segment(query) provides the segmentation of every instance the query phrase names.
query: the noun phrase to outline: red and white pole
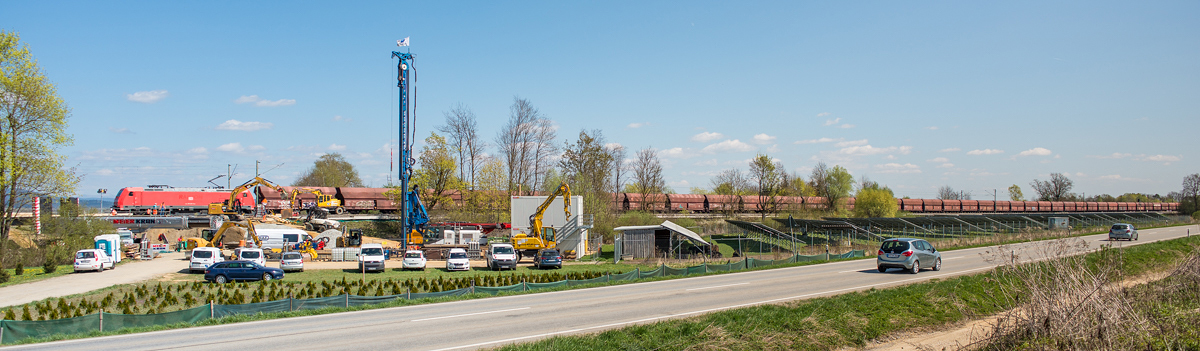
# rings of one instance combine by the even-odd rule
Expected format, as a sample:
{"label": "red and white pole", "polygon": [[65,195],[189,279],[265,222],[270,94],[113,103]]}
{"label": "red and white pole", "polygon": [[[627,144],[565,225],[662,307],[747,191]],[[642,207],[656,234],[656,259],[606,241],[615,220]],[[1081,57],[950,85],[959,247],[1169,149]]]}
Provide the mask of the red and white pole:
{"label": "red and white pole", "polygon": [[40,207],[40,197],[34,195],[33,210],[33,214],[35,226],[35,234],[39,236],[41,235]]}

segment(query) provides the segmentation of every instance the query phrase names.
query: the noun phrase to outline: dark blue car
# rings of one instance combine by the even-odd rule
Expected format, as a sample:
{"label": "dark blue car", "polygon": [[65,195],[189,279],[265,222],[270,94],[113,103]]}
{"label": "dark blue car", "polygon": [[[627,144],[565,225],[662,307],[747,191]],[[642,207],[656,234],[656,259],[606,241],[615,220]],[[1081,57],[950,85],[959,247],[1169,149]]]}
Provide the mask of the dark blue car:
{"label": "dark blue car", "polygon": [[560,252],[554,249],[545,249],[538,252],[534,259],[534,266],[540,269],[545,269],[549,267],[558,268],[562,268],[562,258]]}
{"label": "dark blue car", "polygon": [[209,267],[205,270],[205,280],[222,284],[233,281],[252,281],[259,280],[268,281],[274,279],[283,279],[284,273],[281,269],[268,267],[263,266],[251,261],[238,260],[236,261],[227,261],[214,264]]}

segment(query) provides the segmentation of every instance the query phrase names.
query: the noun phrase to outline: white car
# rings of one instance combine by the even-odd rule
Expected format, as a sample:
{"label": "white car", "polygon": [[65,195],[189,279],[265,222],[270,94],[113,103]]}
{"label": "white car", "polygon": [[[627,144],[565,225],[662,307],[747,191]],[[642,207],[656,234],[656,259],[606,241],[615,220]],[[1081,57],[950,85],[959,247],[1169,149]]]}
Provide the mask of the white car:
{"label": "white car", "polygon": [[413,269],[418,270],[425,270],[427,261],[423,251],[417,250],[409,250],[404,253],[404,256],[402,262],[402,269],[405,270]]}
{"label": "white car", "polygon": [[210,266],[216,263],[223,262],[224,258],[220,250],[213,247],[199,247],[192,250],[190,254],[189,270],[192,272],[203,272]]}
{"label": "white car", "polygon": [[239,248],[234,250],[234,260],[242,260],[254,262],[261,266],[265,266],[265,255],[262,249],[256,248]]}
{"label": "white car", "polygon": [[106,269],[112,269],[114,264],[113,259],[106,254],[103,250],[95,249],[87,249],[76,251],[74,262],[74,272],[89,271],[95,271],[100,272]]}
{"label": "white car", "polygon": [[446,266],[446,270],[451,271],[459,270],[464,271],[470,271],[470,264],[468,254],[464,249],[458,248],[454,248],[449,251]]}
{"label": "white car", "polygon": [[297,252],[286,252],[282,254],[280,265],[280,269],[284,270],[285,272],[290,271],[298,271],[302,272],[304,268],[303,255]]}

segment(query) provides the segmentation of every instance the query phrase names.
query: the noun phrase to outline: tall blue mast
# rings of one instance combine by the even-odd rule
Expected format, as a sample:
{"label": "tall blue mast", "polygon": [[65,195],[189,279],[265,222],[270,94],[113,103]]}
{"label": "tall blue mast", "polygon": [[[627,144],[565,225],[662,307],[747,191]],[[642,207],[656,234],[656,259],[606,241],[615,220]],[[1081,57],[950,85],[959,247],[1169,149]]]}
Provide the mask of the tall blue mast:
{"label": "tall blue mast", "polygon": [[403,246],[408,247],[410,233],[414,228],[413,205],[409,199],[411,173],[414,160],[411,154],[411,144],[409,126],[409,76],[410,64],[413,60],[412,54],[392,51],[392,58],[399,58],[398,67],[399,108],[399,163],[398,175],[400,182],[402,194],[399,212],[401,223],[401,234],[403,241]]}

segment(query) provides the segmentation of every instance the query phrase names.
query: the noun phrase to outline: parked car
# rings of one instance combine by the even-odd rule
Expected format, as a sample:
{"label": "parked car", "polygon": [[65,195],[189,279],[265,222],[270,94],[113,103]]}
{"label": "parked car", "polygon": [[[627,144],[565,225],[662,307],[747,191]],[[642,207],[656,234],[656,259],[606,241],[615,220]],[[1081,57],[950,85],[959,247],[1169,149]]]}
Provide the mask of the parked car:
{"label": "parked car", "polygon": [[219,249],[214,247],[199,247],[191,250],[190,257],[189,270],[192,272],[202,272],[212,265],[224,261],[224,257]]}
{"label": "parked car", "polygon": [[928,267],[935,271],[942,269],[942,259],[941,254],[931,244],[924,240],[909,238],[896,238],[883,241],[877,255],[877,268],[879,272],[884,272],[889,268],[902,268],[913,274],[917,274],[923,267]]}
{"label": "parked car", "polygon": [[516,269],[517,265],[517,259],[516,252],[512,245],[507,243],[493,243],[488,246],[487,256],[486,256],[488,268],[491,270]]}
{"label": "parked car", "polygon": [[454,248],[449,251],[446,266],[446,270],[451,271],[460,270],[465,271],[470,270],[470,263],[468,258],[468,254],[464,249],[458,248]]}
{"label": "parked car", "polygon": [[1118,223],[1113,225],[1110,229],[1108,237],[1110,241],[1121,239],[1130,240],[1130,241],[1138,239],[1138,233],[1136,229],[1133,225],[1124,223]]}
{"label": "parked car", "polygon": [[228,261],[215,264],[205,270],[205,280],[221,284],[233,281],[254,281],[259,280],[268,281],[274,279],[283,279],[284,273],[282,269],[263,266],[251,261],[239,260],[237,261]]}
{"label": "parked car", "polygon": [[282,254],[280,264],[280,269],[284,271],[298,271],[302,272],[304,270],[304,266],[303,255],[297,252],[286,252]]}
{"label": "parked car", "polygon": [[104,250],[96,249],[84,249],[76,252],[74,262],[74,272],[91,271],[101,272],[106,269],[112,269],[114,266],[114,260],[106,254]]}
{"label": "parked car", "polygon": [[534,258],[534,266],[540,269],[551,268],[555,268],[557,269],[562,267],[562,257],[559,251],[555,249],[543,249],[538,252]]}
{"label": "parked car", "polygon": [[402,270],[416,269],[417,270],[424,270],[426,266],[427,260],[423,251],[417,250],[409,250],[404,253],[402,264]]}
{"label": "parked car", "polygon": [[233,260],[245,260],[254,262],[264,266],[266,265],[265,255],[262,249],[256,248],[238,248],[234,250]]}
{"label": "parked car", "polygon": [[386,259],[384,250],[381,244],[362,244],[360,252],[358,256],[359,270],[362,271],[384,271]]}

